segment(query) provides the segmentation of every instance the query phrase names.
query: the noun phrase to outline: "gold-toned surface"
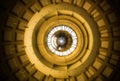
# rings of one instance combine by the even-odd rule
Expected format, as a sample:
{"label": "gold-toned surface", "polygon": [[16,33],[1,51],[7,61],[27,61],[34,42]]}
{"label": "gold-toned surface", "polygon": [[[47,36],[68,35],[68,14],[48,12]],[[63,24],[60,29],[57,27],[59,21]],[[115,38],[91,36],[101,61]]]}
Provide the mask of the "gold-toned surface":
{"label": "gold-toned surface", "polygon": [[[120,48],[120,43],[119,36],[120,38],[119,17],[118,12],[115,11],[116,7],[112,7],[107,1],[103,0],[18,0],[14,6],[9,8],[7,7],[1,7],[3,10],[8,8],[8,13],[4,13],[6,17],[1,18],[0,31],[1,44],[0,55],[0,80],[5,81],[113,81],[115,77],[119,71],[119,66],[120,54],[119,56]],[[77,39],[77,44],[75,50],[68,55],[62,56],[56,55],[53,51],[52,53],[47,44],[47,38],[50,31],[55,27],[60,26],[60,25],[67,26],[71,28],[76,33]],[[67,47],[63,49],[68,50],[71,45]],[[62,30],[57,33],[63,32]]]}
{"label": "gold-toned surface", "polygon": [[[98,52],[99,44],[99,37],[97,31],[98,31],[96,23],[93,21],[87,13],[87,12],[82,9],[79,9],[79,8],[72,5],[66,4],[67,3],[62,3],[62,4],[46,6],[38,13],[32,17],[28,24],[28,28],[29,29],[25,31],[25,42],[26,48],[29,47],[29,49],[26,49],[27,54],[30,60],[30,61],[34,63],[36,68],[40,71],[47,75],[52,75],[53,77],[60,78],[60,77],[57,77],[56,74],[54,76],[54,69],[60,76],[59,71],[63,71],[65,73],[61,75],[61,78],[66,78],[69,76],[77,75],[81,73],[81,70],[76,70],[79,68],[83,68],[81,67],[84,63],[88,62],[84,68],[88,66],[87,64],[93,61],[91,58],[91,55],[93,59],[96,55],[96,52]],[[76,48],[70,55],[62,57],[58,56],[57,56],[51,52],[47,46],[47,37],[48,33],[55,27],[60,25],[65,25],[70,27],[75,31],[78,38],[78,43]],[[58,11],[63,12],[59,15],[51,16],[49,17],[48,13],[45,12],[47,12],[51,13],[51,14],[55,12],[58,13],[60,12]],[[48,17],[46,21],[42,21],[43,18],[47,16]],[[66,15],[66,12],[71,12],[72,14],[70,15]],[[57,69],[52,66],[57,65],[57,68],[61,68],[62,69]],[[29,40],[27,40],[29,35],[31,35],[31,39]],[[30,47],[28,43],[30,41],[31,41],[31,47]],[[70,9],[65,7],[67,6],[72,7]],[[45,71],[40,67],[44,66]],[[28,52],[30,48],[31,48],[32,52]],[[31,30],[32,28],[32,33],[31,31],[29,32],[28,30]],[[34,60],[32,60],[33,58],[32,54],[33,56],[34,54]],[[35,25],[30,23],[34,23],[35,21]],[[83,21],[85,25],[82,25]],[[65,69],[61,67],[65,67],[67,69]],[[76,72],[76,74],[74,70],[78,71]],[[79,17],[81,19],[78,19]],[[76,11],[78,10],[79,12]],[[94,46],[93,44],[94,41]],[[78,18],[76,18],[77,16]],[[94,47],[94,51],[93,49]],[[71,73],[72,71],[72,75]],[[60,10],[57,10],[58,9]],[[73,18],[72,16],[73,15]],[[92,26],[94,27],[91,27]],[[27,32],[29,33],[26,33]]]}

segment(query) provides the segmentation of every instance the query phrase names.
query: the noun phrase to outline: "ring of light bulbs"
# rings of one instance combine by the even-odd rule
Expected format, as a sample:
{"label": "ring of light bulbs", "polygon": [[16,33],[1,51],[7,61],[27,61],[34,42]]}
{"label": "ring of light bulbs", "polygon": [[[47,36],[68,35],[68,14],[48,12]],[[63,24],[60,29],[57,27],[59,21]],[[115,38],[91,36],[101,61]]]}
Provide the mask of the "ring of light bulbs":
{"label": "ring of light bulbs", "polygon": [[[65,56],[71,54],[75,49],[77,45],[77,43],[78,41],[77,40],[78,39],[76,33],[74,32],[74,30],[67,26],[58,26],[54,28],[49,33],[47,38],[47,45],[48,45],[48,47],[52,53],[54,53],[55,55],[58,55],[58,56]],[[60,51],[54,48],[57,48],[56,38],[57,39],[54,35],[57,32],[62,30],[62,31],[65,31],[68,32],[71,36],[72,37],[72,41],[73,41],[71,47],[67,50],[66,51]],[[74,40],[74,41],[73,41]]]}

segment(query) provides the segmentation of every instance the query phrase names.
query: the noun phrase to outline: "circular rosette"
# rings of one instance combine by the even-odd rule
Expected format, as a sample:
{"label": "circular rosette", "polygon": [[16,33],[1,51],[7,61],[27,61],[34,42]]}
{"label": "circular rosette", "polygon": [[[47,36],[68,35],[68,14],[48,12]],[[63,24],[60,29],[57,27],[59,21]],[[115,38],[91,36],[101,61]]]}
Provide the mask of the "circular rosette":
{"label": "circular rosette", "polygon": [[70,4],[64,3],[60,4],[53,5],[55,4],[53,4],[42,8],[40,12],[36,12],[31,19],[28,24],[28,28],[25,32],[25,37],[24,42],[26,46],[30,46],[28,47],[26,47],[26,52],[31,62],[34,63],[36,68],[43,73],[47,75],[50,75],[57,78],[67,78],[70,76],[74,76],[78,75],[93,62],[95,57],[96,57],[99,47],[100,42],[98,28],[96,23],[90,16],[83,8],[80,8]]}
{"label": "circular rosette", "polygon": [[48,47],[49,48],[51,52],[54,52],[52,53],[60,56],[65,56],[71,54],[75,49],[77,45],[77,39],[78,39],[75,32],[70,28],[66,26],[58,26],[54,28],[49,32],[47,39],[47,43]]}

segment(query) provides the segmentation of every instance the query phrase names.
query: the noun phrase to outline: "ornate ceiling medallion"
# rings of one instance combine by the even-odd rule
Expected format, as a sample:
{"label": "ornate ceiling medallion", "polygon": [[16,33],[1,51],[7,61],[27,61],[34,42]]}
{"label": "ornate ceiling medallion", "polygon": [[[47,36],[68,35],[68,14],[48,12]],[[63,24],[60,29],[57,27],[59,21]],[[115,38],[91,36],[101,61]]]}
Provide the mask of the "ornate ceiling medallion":
{"label": "ornate ceiling medallion", "polygon": [[[67,78],[70,76],[75,76],[81,74],[84,70],[85,67],[86,68],[95,60],[92,58],[95,58],[99,49],[100,40],[99,38],[98,27],[96,23],[86,11],[82,8],[76,7],[76,6],[65,3],[61,3],[63,4],[55,4],[47,6],[41,9],[40,12],[36,12],[31,19],[28,24],[28,28],[25,31],[25,36],[24,43],[26,47],[26,53],[28,56],[31,62],[31,63],[35,64],[35,67],[40,71],[48,76],[51,75],[52,77],[59,78]],[[44,67],[44,71],[43,69]]]}
{"label": "ornate ceiling medallion", "polygon": [[47,43],[48,47],[50,50],[50,51],[59,56],[65,56],[71,54],[75,49],[77,45],[78,40],[77,42],[77,36],[75,32],[74,33],[74,29],[73,31],[70,27],[66,26],[58,26],[54,28],[49,32],[47,39]]}

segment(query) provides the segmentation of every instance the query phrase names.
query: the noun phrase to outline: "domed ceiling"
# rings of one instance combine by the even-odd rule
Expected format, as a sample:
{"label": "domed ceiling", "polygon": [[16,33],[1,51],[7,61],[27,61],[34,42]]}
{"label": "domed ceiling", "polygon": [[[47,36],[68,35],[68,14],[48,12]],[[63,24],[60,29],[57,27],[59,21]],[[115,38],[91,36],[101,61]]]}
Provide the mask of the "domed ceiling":
{"label": "domed ceiling", "polygon": [[120,32],[119,9],[120,11],[119,5],[117,1],[110,0],[112,1],[106,0],[14,0],[8,1],[10,0],[1,1],[0,8],[0,40],[1,38],[0,45],[0,81],[119,81],[120,71]]}

